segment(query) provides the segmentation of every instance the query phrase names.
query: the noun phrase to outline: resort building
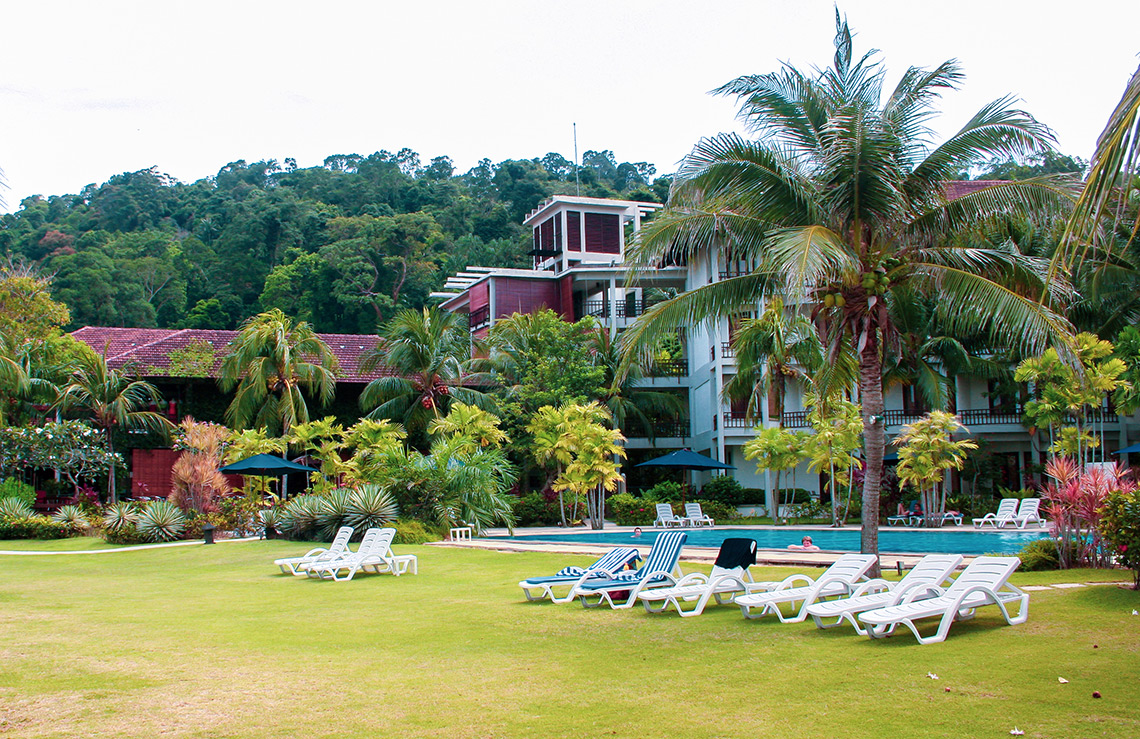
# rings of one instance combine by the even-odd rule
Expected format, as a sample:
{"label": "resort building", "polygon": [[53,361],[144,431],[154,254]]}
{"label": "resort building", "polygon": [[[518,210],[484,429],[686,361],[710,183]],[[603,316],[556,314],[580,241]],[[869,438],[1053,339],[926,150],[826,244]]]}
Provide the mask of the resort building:
{"label": "resort building", "polygon": [[[447,310],[468,314],[472,333],[483,336],[495,321],[512,314],[550,308],[571,322],[592,315],[615,336],[653,304],[678,293],[751,271],[749,265],[725,260],[724,254],[712,249],[685,264],[663,264],[631,274],[625,262],[626,246],[658,204],[556,195],[539,205],[523,222],[532,228],[532,269],[505,269],[474,266],[448,280],[444,289],[433,294]],[[689,327],[682,338],[683,358],[650,368],[646,385],[672,389],[684,395],[688,410],[684,420],[662,424],[652,442],[636,428],[626,429],[632,459],[639,459],[638,450],[661,451],[686,447],[737,467],[734,474],[744,487],[764,487],[764,479],[740,450],[759,424],[780,422],[786,428],[807,429],[801,389],[792,381],[788,385],[783,417],[753,418],[747,418],[743,404],[725,401],[723,387],[737,373],[731,342],[739,322],[725,320]],[[1047,434],[1032,433],[1021,424],[1023,396],[1005,397],[983,377],[957,377],[954,382],[952,407],[973,437],[982,437],[998,466],[996,484],[1013,490],[1028,485],[1048,443]],[[885,395],[888,440],[926,412],[913,387],[894,387]],[[1104,455],[1140,437],[1140,417],[1121,418],[1106,406],[1094,418],[1106,441]],[[807,471],[805,462],[785,485],[820,490],[820,477]],[[985,182],[948,182],[948,193],[951,199],[983,186]],[[763,306],[752,306],[756,316]]]}

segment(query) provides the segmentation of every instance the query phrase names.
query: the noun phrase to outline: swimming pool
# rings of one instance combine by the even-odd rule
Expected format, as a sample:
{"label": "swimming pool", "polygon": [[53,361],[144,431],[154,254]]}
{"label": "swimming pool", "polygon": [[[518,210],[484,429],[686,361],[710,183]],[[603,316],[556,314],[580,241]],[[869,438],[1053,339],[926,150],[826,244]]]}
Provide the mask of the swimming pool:
{"label": "swimming pool", "polygon": [[[1026,543],[1049,536],[1046,531],[979,531],[968,528],[953,527],[948,529],[908,530],[881,529],[879,533],[879,550],[884,553],[950,553],[976,555],[991,553],[1016,554]],[[789,544],[799,544],[804,536],[811,536],[814,544],[823,550],[857,552],[860,548],[860,530],[807,529],[797,528],[761,529],[698,528],[684,530],[689,534],[685,546],[719,548],[724,538],[743,537],[755,539],[760,549],[786,549]],[[561,542],[582,544],[651,545],[660,531],[649,529],[637,540],[627,531],[611,531],[539,534],[490,538],[524,542]]]}

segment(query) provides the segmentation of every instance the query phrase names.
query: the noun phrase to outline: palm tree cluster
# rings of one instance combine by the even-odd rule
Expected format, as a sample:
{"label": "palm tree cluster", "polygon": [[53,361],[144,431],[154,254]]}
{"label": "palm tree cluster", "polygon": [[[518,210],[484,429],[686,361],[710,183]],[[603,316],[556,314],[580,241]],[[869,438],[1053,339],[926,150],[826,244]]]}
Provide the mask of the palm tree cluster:
{"label": "palm tree cluster", "polygon": [[1071,291],[1062,273],[1047,281],[1048,260],[1024,254],[1009,245],[994,246],[961,239],[962,235],[999,221],[1062,214],[1073,198],[1073,184],[1061,176],[995,183],[950,200],[945,185],[976,162],[1049,152],[1053,139],[1047,128],[1003,98],[984,106],[954,135],[938,144],[929,125],[939,95],[958,86],[964,76],[954,60],[930,69],[908,68],[892,91],[884,90],[886,72],[872,53],[855,57],[849,27],[838,15],[833,65],[807,74],[787,65],[775,73],[739,77],[714,92],[738,99],[741,119],[756,139],[727,133],[700,141],[685,160],[674,183],[668,208],[644,229],[630,253],[635,265],[648,266],[666,259],[707,260],[717,253],[754,266],[749,273],[704,285],[653,307],[623,338],[628,363],[642,356],[664,335],[680,327],[756,309],[775,297],[813,321],[829,358],[851,351],[857,359],[867,467],[863,492],[863,552],[877,552],[879,495],[885,441],[883,383],[890,355],[900,349],[902,301],[926,300],[943,331],[983,336],[992,343],[1031,354],[1064,343],[1072,328],[1062,311]]}

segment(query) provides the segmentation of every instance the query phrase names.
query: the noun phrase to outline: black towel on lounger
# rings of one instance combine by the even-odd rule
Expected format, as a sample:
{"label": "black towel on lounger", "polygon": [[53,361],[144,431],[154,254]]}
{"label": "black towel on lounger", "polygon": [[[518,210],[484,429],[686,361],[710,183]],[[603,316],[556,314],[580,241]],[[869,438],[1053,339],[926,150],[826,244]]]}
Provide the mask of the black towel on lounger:
{"label": "black towel on lounger", "polygon": [[731,569],[739,567],[746,568],[756,563],[756,553],[757,541],[747,538],[728,538],[723,541],[715,563],[716,566],[725,569]]}

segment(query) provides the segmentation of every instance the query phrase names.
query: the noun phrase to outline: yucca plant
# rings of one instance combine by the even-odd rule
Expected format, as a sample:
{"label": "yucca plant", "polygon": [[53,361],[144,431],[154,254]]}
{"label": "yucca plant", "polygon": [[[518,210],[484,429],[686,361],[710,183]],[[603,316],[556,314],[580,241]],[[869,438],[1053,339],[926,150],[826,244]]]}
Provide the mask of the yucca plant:
{"label": "yucca plant", "polygon": [[281,515],[281,525],[279,530],[293,538],[303,538],[309,535],[317,524],[317,520],[323,509],[323,504],[320,496],[312,495],[304,495],[293,498],[285,505]]}
{"label": "yucca plant", "polygon": [[78,532],[83,531],[90,527],[90,523],[80,507],[76,505],[67,505],[62,507],[51,516],[53,520],[66,526],[73,532]]}
{"label": "yucca plant", "polygon": [[271,507],[261,511],[259,515],[261,523],[265,531],[266,538],[275,538],[277,533],[282,532],[284,526],[283,521],[284,517],[281,508],[277,507]]}
{"label": "yucca plant", "polygon": [[349,513],[352,490],[345,488],[338,488],[318,498],[321,506],[316,523],[320,538],[330,540],[335,536],[337,530],[344,525]]}
{"label": "yucca plant", "polygon": [[186,528],[186,516],[178,506],[166,500],[159,500],[152,502],[138,514],[135,525],[142,538],[154,542],[172,541],[180,537]]}
{"label": "yucca plant", "polygon": [[32,517],[34,508],[25,501],[21,499],[12,497],[0,498],[0,518],[22,519]]}
{"label": "yucca plant", "polygon": [[377,485],[370,484],[361,486],[351,493],[347,516],[344,522],[358,530],[387,525],[394,521],[398,515],[399,509],[394,497],[386,490]]}
{"label": "yucca plant", "polygon": [[122,502],[110,505],[105,509],[104,518],[104,527],[109,532],[115,533],[122,532],[135,525],[138,514],[134,507],[131,503]]}

